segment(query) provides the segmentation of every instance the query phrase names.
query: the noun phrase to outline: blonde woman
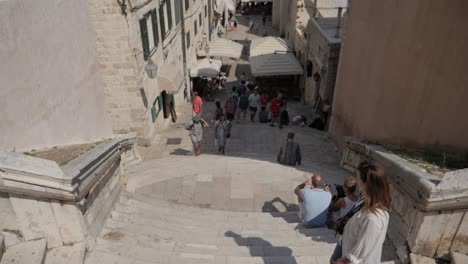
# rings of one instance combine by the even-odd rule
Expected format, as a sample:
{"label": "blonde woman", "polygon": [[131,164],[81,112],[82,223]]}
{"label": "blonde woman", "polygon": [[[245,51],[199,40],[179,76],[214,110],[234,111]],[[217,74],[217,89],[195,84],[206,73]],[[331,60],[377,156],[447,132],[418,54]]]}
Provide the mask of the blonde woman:
{"label": "blonde woman", "polygon": [[359,185],[364,193],[364,201],[362,205],[362,209],[354,214],[345,225],[342,240],[342,245],[341,258],[331,263],[340,264],[358,263],[361,264],[373,264],[381,262],[382,248],[385,239],[389,221],[389,211],[391,208],[391,196],[389,183],[382,167],[372,163],[364,162],[358,166],[356,173]]}
{"label": "blonde woman", "polygon": [[343,189],[346,196],[339,199],[331,205],[332,217],[333,221],[337,221],[340,218],[344,217],[357,203],[359,198],[357,194],[357,178],[351,176],[345,180],[343,185]]}

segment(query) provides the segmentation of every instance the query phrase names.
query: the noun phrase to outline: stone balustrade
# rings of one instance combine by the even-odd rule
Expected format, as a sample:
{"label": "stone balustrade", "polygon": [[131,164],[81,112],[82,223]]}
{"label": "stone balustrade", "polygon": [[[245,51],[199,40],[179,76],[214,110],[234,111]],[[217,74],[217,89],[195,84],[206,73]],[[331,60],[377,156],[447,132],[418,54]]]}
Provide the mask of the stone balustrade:
{"label": "stone balustrade", "polygon": [[125,165],[131,162],[140,160],[136,148],[136,137],[134,133],[107,140],[61,167],[55,162],[17,153],[0,151],[0,192],[9,194],[4,199],[8,199],[10,203],[17,221],[22,238],[26,241],[42,238],[47,238],[47,247],[51,249],[58,248],[64,245],[79,244],[92,246],[96,237],[112,209],[125,182]]}
{"label": "stone balustrade", "polygon": [[466,214],[468,207],[468,169],[453,171],[447,173],[441,178],[426,172],[423,168],[402,158],[380,146],[365,143],[348,137],[346,141],[346,147],[342,159],[342,167],[353,172],[362,159],[371,159],[384,166],[386,174],[390,179],[392,186],[393,205],[390,214],[390,222],[388,230],[388,236],[396,250],[398,257],[406,264],[409,260],[408,254],[412,253],[429,257],[440,257],[447,256],[449,252],[468,253],[468,218]]}

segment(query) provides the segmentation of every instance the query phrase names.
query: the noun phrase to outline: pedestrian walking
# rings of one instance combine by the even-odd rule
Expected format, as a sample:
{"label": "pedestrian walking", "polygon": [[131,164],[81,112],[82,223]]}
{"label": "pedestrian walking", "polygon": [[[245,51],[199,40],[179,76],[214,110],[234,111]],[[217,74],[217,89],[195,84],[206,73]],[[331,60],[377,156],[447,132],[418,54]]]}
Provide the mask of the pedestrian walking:
{"label": "pedestrian walking", "polygon": [[193,99],[192,104],[193,102],[193,116],[197,115],[201,115],[203,108],[203,102],[202,98],[198,95],[198,92],[194,92],[193,95],[194,96]]}
{"label": "pedestrian walking", "polygon": [[248,106],[249,106],[249,97],[245,94],[247,93],[242,93],[239,98],[238,105],[239,111],[237,111],[237,121],[239,122],[241,114],[242,114],[244,119],[246,118]]}
{"label": "pedestrian walking", "polygon": [[225,148],[227,140],[230,136],[230,123],[226,118],[226,117],[223,113],[220,118],[216,123],[215,128],[215,141],[218,147],[218,152],[225,154]]}
{"label": "pedestrian walking", "polygon": [[267,92],[262,92],[262,95],[260,97],[260,103],[261,107],[263,107],[267,108],[269,99],[267,94],[265,93]]}
{"label": "pedestrian walking", "polygon": [[237,95],[231,95],[226,101],[224,107],[225,107],[226,115],[227,120],[231,122],[234,118],[236,113],[237,107]]}
{"label": "pedestrian walking", "polygon": [[191,121],[188,122],[185,126],[185,128],[189,131],[189,135],[193,145],[193,151],[195,156],[199,156],[201,153],[201,143],[203,136],[203,127],[209,127],[209,124],[202,118],[200,114],[198,114],[193,117]]}
{"label": "pedestrian walking", "polygon": [[260,97],[257,90],[255,90],[251,95],[250,93],[249,100],[250,118],[253,123],[257,111],[260,98]]}
{"label": "pedestrian walking", "polygon": [[264,13],[262,16],[262,21],[263,27],[265,27],[266,21],[266,17]]}
{"label": "pedestrian walking", "polygon": [[274,127],[277,122],[279,121],[280,111],[281,111],[282,95],[280,92],[276,97],[272,99],[270,107],[271,117],[271,122],[270,126]]}
{"label": "pedestrian walking", "polygon": [[215,102],[216,107],[215,112],[213,116],[214,116],[215,121],[218,121],[223,114],[224,116],[224,112],[221,106],[221,103],[218,101]]}

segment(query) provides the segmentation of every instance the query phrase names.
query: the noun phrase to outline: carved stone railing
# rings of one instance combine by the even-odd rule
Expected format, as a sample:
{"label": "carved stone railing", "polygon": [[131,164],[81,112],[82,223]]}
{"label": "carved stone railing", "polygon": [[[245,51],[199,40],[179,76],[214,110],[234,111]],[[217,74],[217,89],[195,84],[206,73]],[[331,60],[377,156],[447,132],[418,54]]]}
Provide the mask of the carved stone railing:
{"label": "carved stone railing", "polygon": [[353,172],[362,159],[371,159],[384,166],[386,174],[391,181],[393,201],[388,232],[388,236],[396,250],[398,256],[404,263],[408,262],[408,254],[412,253],[430,257],[439,257],[446,256],[450,252],[468,253],[468,217],[466,213],[468,209],[468,169],[449,172],[442,177],[438,177],[427,172],[419,166],[404,159],[380,146],[368,144],[348,137],[342,160],[342,167]]}
{"label": "carved stone railing", "polygon": [[132,134],[105,141],[61,167],[55,162],[25,155],[18,153],[0,151],[0,192],[7,193],[16,217],[22,235],[26,241],[43,237],[47,238],[48,249],[76,243],[92,242],[102,227],[108,215],[111,211],[123,186],[125,173],[124,166],[130,162],[137,162],[139,158],[136,148],[136,136]]}

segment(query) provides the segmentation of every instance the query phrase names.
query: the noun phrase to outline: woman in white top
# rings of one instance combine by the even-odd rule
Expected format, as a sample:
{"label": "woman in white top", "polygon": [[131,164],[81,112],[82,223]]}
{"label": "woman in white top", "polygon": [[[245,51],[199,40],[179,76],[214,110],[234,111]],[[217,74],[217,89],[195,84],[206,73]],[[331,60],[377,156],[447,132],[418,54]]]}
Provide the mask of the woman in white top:
{"label": "woman in white top", "polygon": [[356,193],[357,187],[357,181],[355,177],[351,176],[345,180],[343,185],[343,189],[346,196],[337,200],[331,207],[332,212],[333,210],[332,217],[333,221],[337,221],[340,218],[344,217],[354,206],[357,202],[359,198]]}
{"label": "woman in white top", "polygon": [[335,264],[346,264],[350,263],[357,264],[376,264],[381,262],[382,248],[386,235],[389,219],[389,215],[388,211],[391,207],[391,197],[389,184],[382,167],[371,163],[364,162],[359,165],[356,173],[360,187],[365,192],[364,205],[361,210],[354,215],[347,223],[344,229],[342,240],[342,257],[335,261]]}

